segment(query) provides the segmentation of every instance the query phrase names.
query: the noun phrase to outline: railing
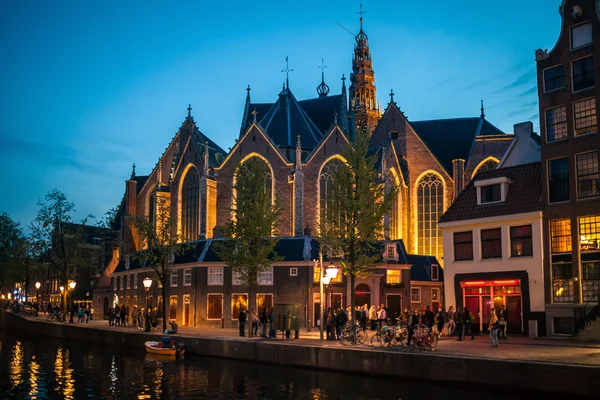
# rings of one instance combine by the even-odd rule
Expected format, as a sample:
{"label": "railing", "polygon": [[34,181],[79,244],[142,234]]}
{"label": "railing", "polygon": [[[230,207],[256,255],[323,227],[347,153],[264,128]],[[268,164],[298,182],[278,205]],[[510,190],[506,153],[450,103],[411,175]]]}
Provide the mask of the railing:
{"label": "railing", "polygon": [[600,309],[600,292],[592,295],[590,299],[581,307],[575,308],[574,310],[575,332],[578,332],[586,327],[589,323],[591,321],[596,318]]}

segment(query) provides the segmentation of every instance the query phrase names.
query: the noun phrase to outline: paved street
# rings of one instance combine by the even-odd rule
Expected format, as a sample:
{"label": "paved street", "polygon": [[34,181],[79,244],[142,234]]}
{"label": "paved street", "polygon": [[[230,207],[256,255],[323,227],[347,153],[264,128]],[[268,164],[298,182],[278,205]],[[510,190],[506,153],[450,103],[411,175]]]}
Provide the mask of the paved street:
{"label": "paved street", "polygon": [[[468,340],[460,342],[453,338],[441,338],[433,354],[467,358],[483,358],[548,363],[570,365],[584,365],[600,367],[600,344],[590,344],[571,339],[531,339],[524,337],[511,337],[507,340],[501,340],[499,348],[490,348],[490,342],[487,335],[477,336],[474,341]],[[399,346],[392,348],[375,349],[370,346],[371,331],[366,344],[346,347],[335,341],[320,341],[318,330],[310,332],[300,331],[300,340],[282,340],[280,333],[278,339],[252,338],[239,338],[237,329],[203,328],[180,327],[178,336],[185,337],[196,337],[217,338],[229,340],[250,340],[270,342],[281,344],[311,346],[342,347],[359,351],[393,351],[397,352],[408,351],[403,347]],[[72,324],[91,329],[101,329],[137,333],[142,332],[132,327],[109,327],[107,321],[93,321],[88,324]],[[44,316],[30,318],[34,320],[46,321]],[[149,333],[161,336],[159,331],[155,330]],[[430,352],[421,352],[422,356],[427,356]]]}

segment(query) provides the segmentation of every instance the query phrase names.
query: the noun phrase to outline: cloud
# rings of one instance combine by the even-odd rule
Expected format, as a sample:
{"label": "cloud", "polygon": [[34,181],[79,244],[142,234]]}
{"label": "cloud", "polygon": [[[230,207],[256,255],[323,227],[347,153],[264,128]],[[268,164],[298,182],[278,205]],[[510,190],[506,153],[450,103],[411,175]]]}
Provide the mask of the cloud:
{"label": "cloud", "polygon": [[[468,85],[457,90],[457,91],[461,91],[470,90],[480,86],[503,78],[507,75],[513,73],[518,72],[527,66],[532,64],[531,60],[528,58],[523,60],[522,60],[505,71],[493,77],[480,80],[472,83]],[[531,70],[535,70],[535,67],[533,67],[526,73],[530,73]]]}
{"label": "cloud", "polygon": [[537,113],[533,115],[528,118],[528,120],[530,120],[537,121],[539,117],[539,114]]}
{"label": "cloud", "polygon": [[534,66],[519,76],[511,83],[493,92],[495,94],[501,93],[523,85],[529,82],[535,78],[535,73],[536,71]]}
{"label": "cloud", "polygon": [[454,76],[437,83],[432,86],[428,88],[430,90],[438,88],[454,81],[458,80],[461,77],[459,76]]}
{"label": "cloud", "polygon": [[518,95],[518,97],[525,97],[535,93],[537,93],[538,89],[536,84],[535,86],[534,86],[526,91]]}
{"label": "cloud", "polygon": [[520,107],[523,108],[529,108],[535,106],[539,105],[538,104],[537,100],[529,103],[522,104]]}

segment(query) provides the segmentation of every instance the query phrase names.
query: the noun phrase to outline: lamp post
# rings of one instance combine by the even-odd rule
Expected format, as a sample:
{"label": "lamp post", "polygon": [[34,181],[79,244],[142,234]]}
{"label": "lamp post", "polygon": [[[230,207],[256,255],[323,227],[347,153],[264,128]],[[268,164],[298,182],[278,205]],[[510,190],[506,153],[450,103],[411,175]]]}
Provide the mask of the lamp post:
{"label": "lamp post", "polygon": [[[323,274],[322,261],[322,254],[320,258],[321,264],[321,277],[320,281],[321,293],[321,310],[324,303],[326,311],[328,309],[327,305],[332,300],[327,298],[331,296],[329,290],[331,282],[336,279],[339,269],[331,262],[325,271],[325,275]],[[323,286],[326,286],[327,296],[324,300]],[[321,339],[323,339],[322,330],[321,328]],[[321,314],[323,319],[323,311]]]}
{"label": "lamp post", "polygon": [[319,254],[319,268],[320,274],[319,283],[320,287],[319,318],[319,325],[320,339],[323,340],[323,314],[324,314],[323,310],[324,294],[323,279],[324,275],[323,270],[323,256],[321,251]]}
{"label": "lamp post", "polygon": [[[146,293],[146,302],[145,300],[146,305],[146,309],[148,309],[147,299],[147,294],[149,291],[152,285],[152,280],[150,277],[146,277],[142,282]],[[147,310],[147,311],[148,312],[150,310]]]}
{"label": "lamp post", "polygon": [[36,303],[35,316],[38,316],[39,302],[39,295],[38,297],[39,290],[41,286],[41,284],[39,281],[35,283],[36,293]]}

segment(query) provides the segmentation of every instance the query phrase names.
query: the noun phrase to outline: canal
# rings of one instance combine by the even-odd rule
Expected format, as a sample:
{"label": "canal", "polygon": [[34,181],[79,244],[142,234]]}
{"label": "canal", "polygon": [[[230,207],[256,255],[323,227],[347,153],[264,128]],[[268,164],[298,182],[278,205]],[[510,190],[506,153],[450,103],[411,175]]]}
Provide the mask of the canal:
{"label": "canal", "polygon": [[[481,399],[492,400],[509,399],[552,398],[546,395],[524,392],[507,388],[475,387],[469,384],[443,385],[427,382],[374,378],[362,375],[351,375],[257,364],[187,355],[183,360],[163,361],[148,355],[141,349],[100,345],[87,342],[62,342],[49,338],[0,331],[0,399],[400,399],[405,400],[422,399]],[[498,381],[504,381],[500,375]]]}

